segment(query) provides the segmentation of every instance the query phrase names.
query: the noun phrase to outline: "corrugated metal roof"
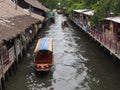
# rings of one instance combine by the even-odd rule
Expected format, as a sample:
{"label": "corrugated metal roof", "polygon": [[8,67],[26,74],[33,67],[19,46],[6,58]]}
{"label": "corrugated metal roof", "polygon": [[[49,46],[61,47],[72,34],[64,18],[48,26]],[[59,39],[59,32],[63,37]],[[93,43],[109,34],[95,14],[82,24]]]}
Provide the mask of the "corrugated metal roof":
{"label": "corrugated metal roof", "polygon": [[87,15],[94,15],[94,10],[84,9],[80,9],[76,10],[72,10],[75,12],[80,13]]}
{"label": "corrugated metal roof", "polygon": [[94,10],[88,10],[90,11],[86,11],[82,12],[83,14],[91,16],[94,15]]}
{"label": "corrugated metal roof", "polygon": [[39,0],[24,0],[24,1],[32,6],[44,11],[47,12],[50,10],[44,6],[39,2],[37,1]]}
{"label": "corrugated metal roof", "polygon": [[104,18],[107,20],[112,21],[118,23],[120,23],[120,16],[115,16],[117,17],[112,17]]}
{"label": "corrugated metal roof", "polygon": [[79,13],[89,10],[87,9],[80,9],[76,10],[72,10],[75,12]]}

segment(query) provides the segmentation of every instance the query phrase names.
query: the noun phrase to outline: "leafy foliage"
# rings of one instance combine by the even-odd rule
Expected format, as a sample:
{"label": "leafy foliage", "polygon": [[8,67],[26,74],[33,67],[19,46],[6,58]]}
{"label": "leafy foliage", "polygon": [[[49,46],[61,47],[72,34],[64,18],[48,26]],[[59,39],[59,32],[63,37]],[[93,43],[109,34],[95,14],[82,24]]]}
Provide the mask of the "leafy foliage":
{"label": "leafy foliage", "polygon": [[81,8],[87,9],[91,9],[95,10],[95,13],[93,17],[91,17],[92,26],[94,26],[98,27],[102,24],[102,20],[103,21],[105,17],[107,17],[111,16],[111,12],[113,16],[114,15],[120,15],[120,5],[119,7],[120,3],[120,0],[38,0],[41,2],[45,5],[52,8],[57,8],[58,6],[58,2],[59,2],[61,3],[61,7],[66,6],[67,8],[67,14],[70,14],[72,10],[73,11],[75,9],[83,9]]}
{"label": "leafy foliage", "polygon": [[50,9],[56,8],[58,4],[59,0],[37,0],[40,2],[44,5]]}

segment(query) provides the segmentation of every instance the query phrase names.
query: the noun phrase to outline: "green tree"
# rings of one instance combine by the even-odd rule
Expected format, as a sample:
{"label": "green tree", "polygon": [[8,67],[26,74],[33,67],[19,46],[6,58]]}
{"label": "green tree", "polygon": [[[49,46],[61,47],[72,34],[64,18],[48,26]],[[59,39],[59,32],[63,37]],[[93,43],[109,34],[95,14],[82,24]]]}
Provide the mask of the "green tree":
{"label": "green tree", "polygon": [[91,19],[92,25],[93,26],[97,28],[100,28],[101,25],[104,20],[104,18],[109,17],[111,13],[112,12],[111,7],[113,3],[112,4],[111,0],[101,0],[97,1],[93,6],[92,4],[92,9],[96,10],[95,11],[94,15]]}
{"label": "green tree", "polygon": [[100,26],[102,23],[104,19],[105,18],[111,16],[111,12],[112,13],[113,13],[112,15],[120,15],[120,5],[119,7],[120,3],[120,0],[38,0],[44,5],[51,8],[57,8],[58,6],[58,2],[62,3],[61,4],[61,7],[66,6],[67,8],[67,14],[70,14],[72,10],[73,11],[75,9],[84,9],[82,8],[87,9],[91,9],[95,10],[95,12],[94,16],[91,17],[92,26],[96,27],[100,27]]}
{"label": "green tree", "polygon": [[57,6],[57,4],[59,0],[37,0],[40,2],[44,5],[50,9],[56,8]]}
{"label": "green tree", "polygon": [[120,0],[110,0],[111,2],[110,8],[112,12],[116,15],[120,15]]}

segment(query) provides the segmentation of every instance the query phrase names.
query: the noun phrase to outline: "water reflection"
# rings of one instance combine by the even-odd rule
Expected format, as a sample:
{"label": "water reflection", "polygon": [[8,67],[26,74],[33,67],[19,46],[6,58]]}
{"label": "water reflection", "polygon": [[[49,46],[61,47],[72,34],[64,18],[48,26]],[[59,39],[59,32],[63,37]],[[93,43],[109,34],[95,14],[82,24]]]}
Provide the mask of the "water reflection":
{"label": "water reflection", "polygon": [[46,36],[52,37],[54,42],[53,44],[54,46],[54,65],[53,78],[52,85],[54,89],[55,90],[81,90],[79,89],[85,90],[89,90],[88,83],[85,82],[85,81],[87,77],[87,68],[84,63],[87,59],[82,56],[79,52],[81,46],[76,43],[76,39],[80,40],[80,37],[76,37],[75,33],[73,33],[73,29],[71,28],[67,28],[63,30],[61,27],[61,23],[63,19],[64,18],[60,15],[58,15],[56,19],[56,24],[55,24],[50,27],[50,30],[46,31],[47,32]]}
{"label": "water reflection", "polygon": [[50,89],[52,85],[51,84],[51,80],[48,78],[52,78],[52,72],[37,72],[33,71],[35,72],[28,74],[30,75],[26,75],[27,80],[28,82],[27,81],[28,86],[27,86],[29,90],[40,90],[38,89],[43,90],[47,90],[45,89],[49,90],[50,90]]}
{"label": "water reflection", "polygon": [[[61,22],[62,22],[64,18],[65,21],[65,17],[61,16],[62,15],[57,15],[56,18],[56,23],[50,26],[49,28],[50,29],[43,32],[45,33],[42,33],[43,38],[44,36],[53,38],[53,44],[54,62],[52,68],[51,66],[51,71],[47,73],[33,73],[35,72],[33,68],[31,68],[30,73],[29,73],[26,75],[28,87],[29,90],[65,90],[78,90],[82,89],[83,90],[87,90],[89,89],[87,81],[86,83],[85,81],[87,77],[87,68],[84,63],[87,59],[82,56],[79,51],[81,46],[80,44],[79,46],[77,42],[76,44],[76,39],[79,40],[80,40],[80,37],[76,37],[75,33],[72,32],[75,31],[71,28],[64,28],[64,31],[61,26]],[[33,65],[33,60],[30,65]]]}

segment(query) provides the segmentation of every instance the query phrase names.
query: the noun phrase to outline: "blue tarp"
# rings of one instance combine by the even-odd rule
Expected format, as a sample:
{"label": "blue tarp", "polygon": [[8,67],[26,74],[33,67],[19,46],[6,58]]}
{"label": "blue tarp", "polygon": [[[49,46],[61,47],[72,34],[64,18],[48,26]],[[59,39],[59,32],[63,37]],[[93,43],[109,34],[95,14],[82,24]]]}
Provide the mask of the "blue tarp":
{"label": "blue tarp", "polygon": [[41,41],[39,50],[48,50],[49,48],[49,38],[42,38],[42,41]]}
{"label": "blue tarp", "polygon": [[48,15],[48,19],[52,18],[52,17],[51,13],[46,14]]}
{"label": "blue tarp", "polygon": [[86,32],[88,32],[88,24],[86,24],[85,29]]}

